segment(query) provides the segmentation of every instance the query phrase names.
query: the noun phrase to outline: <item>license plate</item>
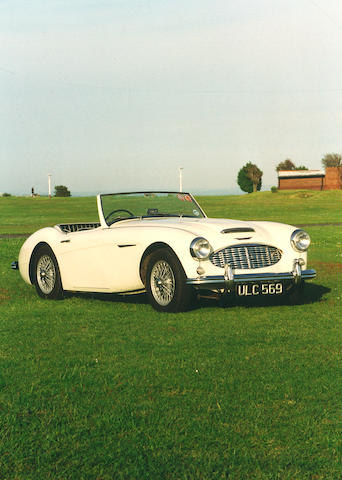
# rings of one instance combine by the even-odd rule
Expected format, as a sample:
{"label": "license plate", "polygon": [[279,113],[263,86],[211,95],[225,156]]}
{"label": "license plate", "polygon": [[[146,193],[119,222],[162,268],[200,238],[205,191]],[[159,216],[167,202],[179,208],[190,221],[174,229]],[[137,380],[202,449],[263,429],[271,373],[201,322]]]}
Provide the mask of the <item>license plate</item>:
{"label": "license plate", "polygon": [[236,288],[236,294],[239,296],[250,296],[273,295],[279,295],[283,293],[283,284],[279,282],[275,283],[257,283],[253,284],[249,283],[245,284],[238,284]]}

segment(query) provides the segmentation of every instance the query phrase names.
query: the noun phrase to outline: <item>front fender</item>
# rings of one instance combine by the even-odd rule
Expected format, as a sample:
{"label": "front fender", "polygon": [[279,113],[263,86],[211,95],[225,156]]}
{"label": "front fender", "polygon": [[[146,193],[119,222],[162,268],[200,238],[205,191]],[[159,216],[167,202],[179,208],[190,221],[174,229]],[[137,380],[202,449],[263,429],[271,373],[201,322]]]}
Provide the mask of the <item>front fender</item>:
{"label": "front fender", "polygon": [[160,229],[158,236],[158,241],[150,243],[146,246],[145,250],[142,256],[141,264],[141,268],[143,268],[144,259],[153,251],[158,248],[169,248],[177,257],[183,268],[187,278],[192,278],[197,275],[196,271],[200,263],[192,257],[190,251],[190,245],[192,241],[196,236],[195,234],[182,230],[178,230],[173,228],[167,229]]}

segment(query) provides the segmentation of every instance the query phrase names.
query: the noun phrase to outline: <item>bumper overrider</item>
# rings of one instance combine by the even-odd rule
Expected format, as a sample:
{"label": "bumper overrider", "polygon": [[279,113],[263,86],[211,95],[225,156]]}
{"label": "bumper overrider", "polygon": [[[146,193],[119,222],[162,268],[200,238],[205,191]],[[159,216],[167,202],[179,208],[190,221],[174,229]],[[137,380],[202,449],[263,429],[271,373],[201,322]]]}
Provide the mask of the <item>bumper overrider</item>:
{"label": "bumper overrider", "polygon": [[198,289],[213,290],[221,290],[223,289],[228,292],[234,291],[235,287],[240,284],[249,284],[277,282],[282,282],[291,285],[299,285],[302,281],[315,278],[316,276],[316,271],[312,269],[306,270],[302,270],[301,266],[302,262],[300,259],[294,261],[294,266],[292,272],[276,273],[261,273],[235,274],[232,268],[229,264],[226,264],[224,268],[224,275],[212,276],[200,276],[196,278],[191,278],[187,279],[186,284],[194,287]]}

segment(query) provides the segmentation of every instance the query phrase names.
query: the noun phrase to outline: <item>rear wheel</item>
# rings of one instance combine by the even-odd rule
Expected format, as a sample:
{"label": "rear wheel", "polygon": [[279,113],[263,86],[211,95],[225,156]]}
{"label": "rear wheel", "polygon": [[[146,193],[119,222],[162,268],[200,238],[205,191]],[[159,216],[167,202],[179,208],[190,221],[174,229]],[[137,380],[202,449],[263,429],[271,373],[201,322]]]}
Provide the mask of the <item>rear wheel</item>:
{"label": "rear wheel", "polygon": [[186,277],[183,268],[175,255],[166,249],[159,249],[150,255],[148,260],[146,280],[146,288],[150,303],[156,310],[166,312],[176,312],[188,310],[190,306],[192,297],[192,291],[190,287],[186,285]]}
{"label": "rear wheel", "polygon": [[47,299],[60,299],[63,295],[63,290],[57,261],[55,256],[51,249],[46,245],[39,248],[35,254],[33,262],[33,282],[39,297]]}

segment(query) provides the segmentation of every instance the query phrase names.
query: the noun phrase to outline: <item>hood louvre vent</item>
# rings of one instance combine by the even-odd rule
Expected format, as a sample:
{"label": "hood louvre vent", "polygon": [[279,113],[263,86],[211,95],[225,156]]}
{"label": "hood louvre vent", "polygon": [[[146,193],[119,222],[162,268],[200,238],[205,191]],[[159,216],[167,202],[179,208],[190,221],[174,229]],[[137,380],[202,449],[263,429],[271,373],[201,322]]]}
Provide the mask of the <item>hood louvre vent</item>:
{"label": "hood louvre vent", "polygon": [[222,234],[233,233],[240,233],[251,232],[255,232],[255,230],[253,228],[249,227],[235,227],[233,228],[228,228],[221,231]]}

